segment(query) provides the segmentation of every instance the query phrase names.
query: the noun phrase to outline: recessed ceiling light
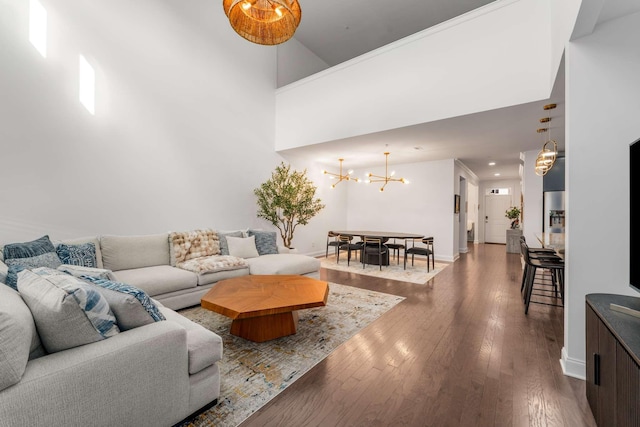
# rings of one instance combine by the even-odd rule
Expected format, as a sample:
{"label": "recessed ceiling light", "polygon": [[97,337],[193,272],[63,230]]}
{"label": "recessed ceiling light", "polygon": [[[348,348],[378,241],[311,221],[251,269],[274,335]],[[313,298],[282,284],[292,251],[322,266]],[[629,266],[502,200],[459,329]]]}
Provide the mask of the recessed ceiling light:
{"label": "recessed ceiling light", "polygon": [[495,173],[494,176],[500,176],[500,173]]}
{"label": "recessed ceiling light", "polygon": [[490,166],[494,166],[497,164],[494,162],[489,162],[488,165]]}

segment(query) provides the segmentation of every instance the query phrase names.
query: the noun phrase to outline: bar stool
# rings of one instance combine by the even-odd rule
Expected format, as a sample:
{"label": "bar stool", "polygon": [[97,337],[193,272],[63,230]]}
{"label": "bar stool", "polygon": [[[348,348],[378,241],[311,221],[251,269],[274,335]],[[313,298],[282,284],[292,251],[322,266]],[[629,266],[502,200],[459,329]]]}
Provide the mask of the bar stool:
{"label": "bar stool", "polygon": [[[523,272],[523,284],[521,288],[524,292],[523,296],[525,307],[525,313],[527,315],[530,303],[534,303],[562,307],[564,300],[564,261],[559,257],[556,259],[548,257],[533,258],[526,243],[527,242],[521,241],[521,253],[525,262],[525,268]],[[538,269],[551,271],[551,285],[540,280],[536,281],[536,274]],[[559,304],[548,303],[540,301],[532,301],[532,295],[542,296],[543,297],[560,299],[561,303]],[[537,293],[533,293],[535,289],[541,292],[552,292],[553,295]],[[549,285],[554,289],[550,291],[546,289]],[[536,284],[539,285],[536,289]]]}

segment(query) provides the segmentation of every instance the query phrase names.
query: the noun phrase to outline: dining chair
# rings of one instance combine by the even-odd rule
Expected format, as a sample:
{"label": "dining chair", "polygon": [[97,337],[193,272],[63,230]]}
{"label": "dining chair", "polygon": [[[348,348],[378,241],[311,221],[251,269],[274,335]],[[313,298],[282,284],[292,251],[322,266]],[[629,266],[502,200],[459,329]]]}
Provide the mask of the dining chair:
{"label": "dining chair", "polygon": [[[408,255],[411,255],[411,265],[414,266],[414,261],[415,255],[427,256],[427,271],[430,272],[430,258],[432,268],[435,269],[434,250],[434,237],[424,237],[426,238],[410,239],[411,243],[411,247],[409,247],[407,243],[404,254],[404,269],[406,269]],[[421,242],[424,246],[415,246],[416,241]]]}
{"label": "dining chair", "polygon": [[388,254],[388,249],[384,242],[382,238],[377,238],[364,236],[363,243],[361,255],[363,267],[364,270],[369,255],[378,255],[378,261],[380,270],[382,270],[383,259],[387,260]]}
{"label": "dining chair", "polygon": [[390,251],[392,251],[393,255],[396,259],[397,261],[398,266],[399,264],[399,252],[401,249],[405,249],[405,245],[400,243],[397,243],[395,238],[394,237],[393,242],[389,243],[385,243],[385,244]]}
{"label": "dining chair", "polygon": [[353,243],[352,241],[353,237],[349,236],[339,235],[337,240],[341,243],[337,247],[337,256],[336,263],[339,263],[340,250],[347,250],[347,263],[349,267],[352,252],[359,252],[362,257],[361,250],[362,252],[363,243],[362,241]]}
{"label": "dining chair", "polygon": [[329,257],[328,256],[328,252],[330,247],[334,247],[334,252],[337,256],[337,247],[341,244],[338,240],[338,234],[335,233],[331,231],[329,231],[327,235],[327,241],[325,258]]}

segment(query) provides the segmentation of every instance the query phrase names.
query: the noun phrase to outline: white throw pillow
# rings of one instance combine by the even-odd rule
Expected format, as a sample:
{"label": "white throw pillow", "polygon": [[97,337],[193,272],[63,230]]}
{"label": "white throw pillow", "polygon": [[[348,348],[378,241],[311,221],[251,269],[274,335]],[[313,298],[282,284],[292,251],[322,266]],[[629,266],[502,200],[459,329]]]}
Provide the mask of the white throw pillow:
{"label": "white throw pillow", "polygon": [[255,236],[251,236],[246,238],[227,236],[226,238],[229,251],[229,255],[245,259],[258,257],[259,255],[255,243]]}

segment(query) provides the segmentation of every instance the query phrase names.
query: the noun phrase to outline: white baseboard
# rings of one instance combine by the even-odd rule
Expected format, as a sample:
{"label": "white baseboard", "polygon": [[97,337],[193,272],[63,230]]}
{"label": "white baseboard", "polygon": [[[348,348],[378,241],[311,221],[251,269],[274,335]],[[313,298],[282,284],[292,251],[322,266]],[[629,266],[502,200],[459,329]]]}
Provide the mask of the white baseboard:
{"label": "white baseboard", "polygon": [[576,359],[569,358],[565,347],[563,347],[561,353],[562,357],[560,360],[561,367],[564,375],[572,377],[583,380],[586,380],[586,365],[585,361]]}

